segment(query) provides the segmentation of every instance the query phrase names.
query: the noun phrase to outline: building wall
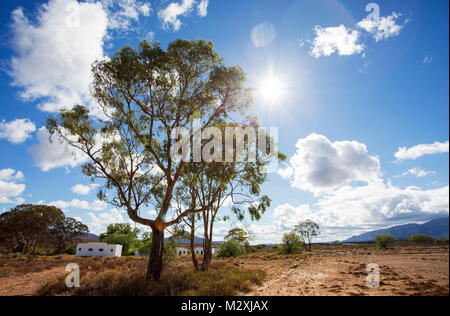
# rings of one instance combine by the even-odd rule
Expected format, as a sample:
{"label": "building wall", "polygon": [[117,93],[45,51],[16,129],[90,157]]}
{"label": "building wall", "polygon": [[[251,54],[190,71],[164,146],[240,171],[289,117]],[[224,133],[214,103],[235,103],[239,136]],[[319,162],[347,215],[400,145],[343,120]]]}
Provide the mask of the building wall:
{"label": "building wall", "polygon": [[84,244],[77,244],[76,253],[76,257],[121,257],[122,249],[122,245],[109,245],[105,243],[86,243]]}
{"label": "building wall", "polygon": [[185,247],[178,247],[177,250],[177,254],[178,256],[187,255],[189,253],[189,249]]}
{"label": "building wall", "polygon": [[[177,256],[187,255],[190,254],[190,247],[178,247],[177,250]],[[195,247],[194,250],[195,254],[198,255],[203,255],[203,247]],[[212,254],[214,254],[218,253],[220,249],[218,248],[212,248]]]}

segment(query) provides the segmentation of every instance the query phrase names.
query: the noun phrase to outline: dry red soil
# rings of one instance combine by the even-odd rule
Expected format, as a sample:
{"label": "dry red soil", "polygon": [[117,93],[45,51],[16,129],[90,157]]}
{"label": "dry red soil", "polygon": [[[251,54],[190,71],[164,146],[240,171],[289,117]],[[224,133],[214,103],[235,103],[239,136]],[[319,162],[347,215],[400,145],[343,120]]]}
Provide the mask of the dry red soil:
{"label": "dry red soil", "polygon": [[33,272],[25,274],[21,276],[16,276],[4,278],[0,278],[0,296],[30,296],[34,294],[37,290],[48,282],[55,279],[60,277],[66,274],[65,267],[58,267],[38,272]]}
{"label": "dry red soil", "polygon": [[[405,245],[399,245],[387,250],[377,250],[374,245],[362,245],[360,246],[317,246],[312,253],[305,253],[298,255],[279,255],[276,249],[267,249],[235,259],[218,259],[216,260],[230,262],[242,268],[257,268],[265,271],[267,275],[262,285],[256,287],[241,295],[258,296],[311,296],[315,295],[326,296],[408,296],[415,295],[426,296],[449,295],[449,247],[434,245],[423,246]],[[65,261],[58,266],[49,268],[36,272],[13,274],[0,278],[0,295],[32,295],[45,283],[65,275]],[[366,281],[367,274],[366,266],[372,263],[378,264],[380,273],[380,286],[373,288],[367,286]],[[186,257],[176,261],[177,268],[190,269],[190,259]],[[130,259],[122,258],[115,263],[110,261],[109,265],[121,264]],[[133,259],[128,263],[133,265]],[[97,262],[100,266],[105,263]],[[20,265],[15,268],[20,270]]]}
{"label": "dry red soil", "polygon": [[[414,295],[423,296],[449,295],[449,255],[448,246],[406,246],[385,250],[379,250],[371,246],[331,246],[329,247],[319,247],[312,256],[306,259],[294,258],[286,258],[282,261],[266,260],[264,265],[260,265],[261,259],[249,260],[246,265],[259,265],[268,273],[265,284],[244,295],[255,296],[353,296],[410,296]],[[366,266],[372,263],[379,265],[380,279],[380,286],[373,288],[367,286],[366,279],[369,274],[366,270]]]}

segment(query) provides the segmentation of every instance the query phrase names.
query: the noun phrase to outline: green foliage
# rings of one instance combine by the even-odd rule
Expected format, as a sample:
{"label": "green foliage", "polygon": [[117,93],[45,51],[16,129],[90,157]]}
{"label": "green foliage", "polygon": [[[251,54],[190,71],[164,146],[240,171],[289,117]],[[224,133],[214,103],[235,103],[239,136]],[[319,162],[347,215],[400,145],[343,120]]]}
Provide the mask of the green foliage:
{"label": "green foliage", "polygon": [[282,243],[280,244],[278,249],[281,254],[294,254],[301,253],[303,245],[301,238],[297,235],[295,231],[292,231],[288,233],[283,234]]}
{"label": "green foliage", "polygon": [[221,244],[219,254],[218,252],[218,257],[237,257],[245,254],[245,246],[233,239],[229,239]]}
{"label": "green foliage", "polygon": [[380,235],[376,235],[375,240],[376,244],[379,249],[387,249],[388,245],[389,244],[395,242],[396,238],[390,234],[378,234]]}
{"label": "green foliage", "polygon": [[318,236],[320,234],[319,229],[320,229],[319,225],[315,222],[311,220],[307,220],[305,221],[299,222],[295,227],[295,231],[300,237],[307,251],[311,251],[312,249],[312,242],[313,238]]}
{"label": "green foliage", "polygon": [[342,246],[343,244],[343,243],[339,241],[335,241],[331,243],[331,245],[336,246]]}
{"label": "green foliage", "polygon": [[174,242],[168,242],[170,243],[166,243],[164,247],[164,256],[169,257],[175,257],[177,256],[177,252],[178,244]]}
{"label": "green foliage", "polygon": [[122,245],[122,256],[129,256],[134,254],[134,252],[139,245],[138,235],[140,230],[136,228],[133,229],[130,224],[117,223],[115,224],[110,224],[107,228],[107,232],[100,235],[100,241],[110,244],[118,244]]}
{"label": "green foliage", "polygon": [[50,245],[54,247],[57,253],[61,253],[73,239],[85,235],[88,231],[87,226],[72,218],[67,218],[61,210],[53,206],[39,205],[20,205],[9,211],[0,215],[0,242],[4,243],[9,250],[15,252],[20,252],[27,254],[35,251],[39,246]]}
{"label": "green foliage", "polygon": [[144,232],[142,236],[141,240],[138,241],[136,248],[138,251],[140,255],[149,255],[150,253],[151,248],[152,244],[152,237],[150,233],[146,232]]}
{"label": "green foliage", "polygon": [[408,239],[409,242],[416,243],[434,243],[434,238],[431,237],[431,236],[424,234],[414,234],[416,235],[411,235]]}
{"label": "green foliage", "polygon": [[231,229],[225,237],[225,241],[229,240],[233,240],[243,245],[249,245],[249,242],[251,238],[250,234],[244,229],[240,228],[233,228],[235,229]]}

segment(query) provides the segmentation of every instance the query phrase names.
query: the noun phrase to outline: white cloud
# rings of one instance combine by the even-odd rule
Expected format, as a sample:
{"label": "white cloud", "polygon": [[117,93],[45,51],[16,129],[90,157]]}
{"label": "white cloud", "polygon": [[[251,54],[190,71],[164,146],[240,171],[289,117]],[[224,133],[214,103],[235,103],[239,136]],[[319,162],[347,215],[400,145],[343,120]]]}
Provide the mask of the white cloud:
{"label": "white cloud", "polygon": [[37,166],[43,171],[48,171],[55,168],[62,167],[76,167],[88,161],[85,154],[80,151],[76,151],[72,148],[62,142],[55,136],[51,137],[52,142],[50,142],[50,135],[45,127],[41,127],[37,133],[38,143],[30,147],[29,151],[32,155]]}
{"label": "white cloud", "polygon": [[[361,34],[358,29],[347,28],[346,26],[342,25],[335,27],[328,27],[324,28],[319,25],[315,27],[315,37],[312,43],[310,54],[316,58],[323,56],[329,56],[335,53],[339,55],[353,55],[362,53],[362,57],[365,57],[364,51],[366,46],[360,42]],[[354,26],[371,34],[377,42],[391,37],[398,36],[405,25],[410,20],[404,19],[403,24],[397,24],[398,20],[403,16],[402,14],[392,13],[392,15],[385,17],[377,17],[379,18],[367,17],[359,22]],[[432,60],[427,58],[427,62]]]}
{"label": "white cloud", "polygon": [[74,186],[71,189],[72,192],[79,195],[89,195],[91,192],[93,190],[99,186],[96,184],[86,185],[78,184]]}
{"label": "white cloud", "polygon": [[[38,143],[32,146],[28,150],[33,156],[35,164],[43,171],[48,171],[55,168],[64,167],[69,171],[69,168],[74,168],[83,164],[90,160],[88,156],[80,150],[72,147],[68,145],[57,136],[57,134],[50,136],[46,127],[42,127],[38,130],[37,135]],[[105,142],[110,142],[114,137],[97,134],[95,137],[95,143],[94,150],[99,150]],[[70,135],[66,137],[77,143],[77,137]]]}
{"label": "white cloud", "polygon": [[159,11],[157,16],[163,21],[163,27],[167,30],[171,28],[174,31],[178,31],[180,28],[182,23],[179,17],[181,16],[185,16],[191,13],[192,9],[196,2],[195,0],[182,0],[181,4],[176,2],[171,2],[166,8]]}
{"label": "white cloud", "polygon": [[[4,169],[0,171],[0,204],[20,204],[24,202],[24,199],[19,196],[24,192],[26,187],[25,184],[19,184],[15,182],[25,179],[24,178],[24,174],[20,171],[16,171],[12,169]],[[12,199],[15,198],[15,200]]]}
{"label": "white cloud", "polygon": [[90,202],[83,200],[74,199],[70,201],[61,201],[63,200],[52,201],[48,203],[44,203],[43,201],[40,201],[40,204],[45,204],[56,207],[62,209],[68,209],[72,208],[86,210],[90,210],[101,211],[107,208],[107,203],[103,201],[97,200]]}
{"label": "white cloud", "polygon": [[132,28],[132,24],[139,21],[141,15],[145,17],[149,17],[152,11],[151,6],[149,2],[134,0],[101,0],[102,4],[107,13],[108,17],[108,28],[111,30],[116,30],[127,31]]}
{"label": "white cloud", "polygon": [[36,128],[34,123],[27,119],[18,119],[8,122],[4,121],[0,122],[0,139],[6,139],[13,144],[17,144],[25,142],[29,138],[30,138],[32,133],[36,131]]}
{"label": "white cloud", "polygon": [[358,22],[357,26],[372,34],[377,42],[390,37],[398,36],[406,23],[409,21],[407,20],[401,25],[397,24],[397,20],[403,15],[393,12],[392,15],[386,17],[372,18],[368,18],[361,20],[363,21]]}
{"label": "white cloud", "polygon": [[416,167],[411,169],[410,169],[402,174],[402,176],[412,175],[417,177],[419,178],[424,177],[430,175],[434,175],[437,173],[434,171],[429,171]]}
{"label": "white cloud", "polygon": [[201,1],[197,6],[197,11],[199,16],[202,17],[208,16],[207,15],[207,11],[209,3],[209,0],[201,0]]}
{"label": "white cloud", "polygon": [[4,169],[0,170],[0,180],[9,181],[17,181],[24,180],[24,176],[22,172],[20,171],[16,171],[13,169],[7,168],[9,169]]}
{"label": "white cloud", "polygon": [[315,33],[316,37],[313,41],[313,46],[310,54],[316,58],[323,56],[329,56],[335,53],[342,55],[353,55],[362,53],[364,49],[364,45],[358,43],[359,37],[359,32],[356,30],[347,29],[344,25],[339,25],[341,26],[323,28],[320,26],[315,26]]}
{"label": "white cloud", "polygon": [[92,110],[96,109],[89,95],[89,85],[91,81],[91,66],[94,61],[104,58],[103,41],[107,31],[108,20],[101,3],[84,2],[80,3],[72,0],[50,0],[47,4],[43,4],[39,9],[37,17],[30,20],[26,17],[22,8],[18,8],[12,12],[13,45],[15,52],[10,64],[11,68],[10,74],[13,78],[13,85],[22,88],[20,95],[26,101],[40,100],[39,108],[43,111],[54,112],[64,108],[69,109],[78,104],[90,106]]}
{"label": "white cloud", "polygon": [[330,142],[324,135],[312,134],[307,137],[299,140],[296,145],[297,151],[295,155],[290,159],[288,169],[282,169],[279,173],[283,176],[292,180],[291,185],[302,190],[311,192],[317,195],[328,193],[342,186],[355,181],[368,183],[373,182],[378,180],[380,175],[380,162],[378,157],[369,155],[366,145],[355,141],[342,141]]}
{"label": "white cloud", "polygon": [[449,207],[449,186],[427,191],[417,187],[408,187],[405,189],[381,182],[360,187],[352,187],[348,186],[336,191],[333,195],[327,196],[320,200],[317,204],[323,224],[328,226],[353,227],[363,227],[372,228],[381,225],[391,225],[399,223],[404,223],[409,221],[429,219],[433,215],[448,215]]}
{"label": "white cloud", "polygon": [[359,187],[346,186],[322,198],[312,206],[308,205],[293,206],[288,203],[276,207],[273,215],[274,223],[271,233],[279,238],[283,233],[293,229],[296,223],[310,218],[320,224],[322,233],[321,240],[325,241],[342,240],[367,231],[405,223],[426,221],[434,217],[447,216],[449,211],[449,186],[431,190],[426,190],[416,187],[408,187],[404,189],[380,181]]}
{"label": "white cloud", "polygon": [[89,218],[90,216],[91,221],[87,223],[90,232],[96,234],[100,234],[105,232],[108,225],[116,223],[127,223],[127,222],[131,224],[131,220],[126,216],[126,212],[114,209],[107,212],[101,213],[97,215],[93,213],[88,213]]}
{"label": "white cloud", "polygon": [[70,109],[75,105],[82,104],[88,106],[93,114],[103,118],[103,113],[92,99],[89,92],[89,86],[92,81],[91,67],[94,62],[105,58],[104,43],[112,38],[110,33],[114,31],[127,31],[131,29],[134,23],[138,22],[141,16],[147,17],[151,14],[152,10],[149,2],[134,0],[90,0],[85,2],[70,0],[51,0],[40,6],[36,17],[30,20],[26,17],[22,8],[15,9],[12,13],[13,46],[15,53],[10,62],[10,74],[13,79],[13,85],[21,89],[20,96],[26,101],[38,101],[40,110],[47,112],[56,112],[62,109]]}
{"label": "white cloud", "polygon": [[449,141],[443,142],[445,143],[440,142],[436,142],[432,144],[421,144],[409,148],[405,147],[400,147],[398,151],[395,153],[395,157],[398,161],[405,160],[414,160],[426,155],[445,153],[449,153]]}
{"label": "white cloud", "polygon": [[88,213],[90,220],[87,224],[90,232],[96,234],[100,234],[106,232],[107,225],[118,223],[128,223],[134,227],[136,227],[142,231],[140,232],[146,231],[150,232],[150,228],[136,223],[130,219],[125,211],[114,209],[98,214]]}

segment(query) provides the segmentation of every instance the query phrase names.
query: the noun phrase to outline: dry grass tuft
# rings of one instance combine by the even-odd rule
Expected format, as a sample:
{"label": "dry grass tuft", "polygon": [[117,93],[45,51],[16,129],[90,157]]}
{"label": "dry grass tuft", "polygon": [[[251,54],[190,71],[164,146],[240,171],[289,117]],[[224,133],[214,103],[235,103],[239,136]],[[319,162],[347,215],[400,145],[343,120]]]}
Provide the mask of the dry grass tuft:
{"label": "dry grass tuft", "polygon": [[111,269],[99,269],[91,266],[87,273],[80,280],[81,287],[76,289],[67,289],[64,277],[48,283],[36,293],[40,296],[69,295],[78,296],[232,296],[239,292],[248,291],[255,284],[260,285],[265,276],[264,271],[253,269],[243,269],[223,263],[214,263],[208,272],[196,272],[190,270],[177,271],[173,269],[164,271],[160,282],[146,282],[144,272],[143,265],[127,265]]}

